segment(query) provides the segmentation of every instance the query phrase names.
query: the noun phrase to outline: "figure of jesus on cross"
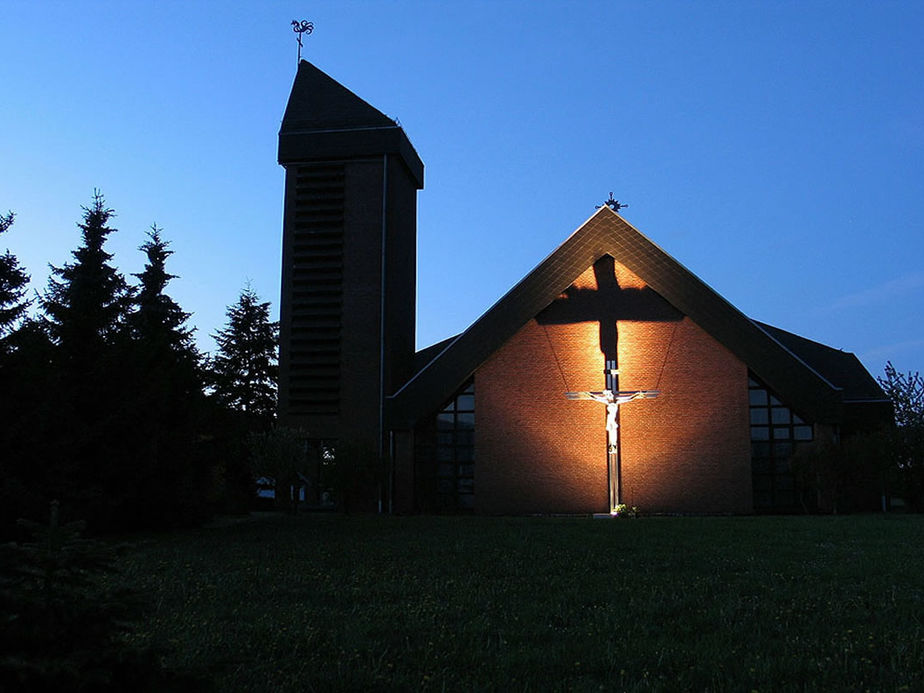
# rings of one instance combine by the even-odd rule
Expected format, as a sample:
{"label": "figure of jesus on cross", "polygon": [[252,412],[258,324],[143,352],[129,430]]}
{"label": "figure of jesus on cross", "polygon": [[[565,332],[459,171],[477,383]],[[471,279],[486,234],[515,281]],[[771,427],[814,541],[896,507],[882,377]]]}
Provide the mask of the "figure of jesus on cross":
{"label": "figure of jesus on cross", "polygon": [[[620,469],[618,427],[618,414],[619,406],[637,399],[654,398],[660,394],[658,390],[615,391],[611,389],[602,391],[566,392],[566,397],[571,400],[593,400],[605,404],[606,408],[607,453],[608,463],[610,513],[614,513],[617,506],[621,503],[620,492]],[[612,369],[607,369],[607,376],[616,376],[619,372]]]}

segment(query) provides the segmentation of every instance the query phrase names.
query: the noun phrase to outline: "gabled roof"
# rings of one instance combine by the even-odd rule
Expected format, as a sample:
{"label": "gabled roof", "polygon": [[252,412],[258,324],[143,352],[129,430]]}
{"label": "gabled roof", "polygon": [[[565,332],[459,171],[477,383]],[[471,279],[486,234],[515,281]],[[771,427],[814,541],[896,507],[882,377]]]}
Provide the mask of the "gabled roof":
{"label": "gabled roof", "polygon": [[609,255],[640,277],[646,284],[732,352],[794,409],[807,419],[819,422],[835,422],[841,419],[842,396],[839,388],[790,350],[770,332],[752,321],[608,207],[604,206],[582,225],[556,250],[525,277],[464,332],[452,340],[388,400],[388,414],[391,429],[409,427],[420,417],[436,410],[495,351],[524,325],[564,292],[581,273],[605,255]]}
{"label": "gabled roof", "polygon": [[393,153],[399,155],[416,181],[419,189],[423,187],[423,165],[403,130],[398,124],[306,60],[300,60],[279,133],[278,160],[280,164],[337,158],[344,158]]}
{"label": "gabled roof", "polygon": [[424,368],[427,364],[447,347],[450,343],[456,339],[459,335],[454,335],[427,347],[415,353],[413,363],[413,373],[417,373]]}
{"label": "gabled roof", "polygon": [[837,387],[841,389],[844,402],[886,402],[890,401],[876,381],[853,353],[842,351],[791,333],[776,327],[755,321],[758,325]]}

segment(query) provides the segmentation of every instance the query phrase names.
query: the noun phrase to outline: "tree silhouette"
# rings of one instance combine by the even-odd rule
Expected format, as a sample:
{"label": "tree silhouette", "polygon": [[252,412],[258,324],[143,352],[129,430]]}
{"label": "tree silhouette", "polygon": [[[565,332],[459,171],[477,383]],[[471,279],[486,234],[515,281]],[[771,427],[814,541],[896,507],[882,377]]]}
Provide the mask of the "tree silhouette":
{"label": "tree silhouette", "polygon": [[[29,276],[12,252],[8,250],[0,257],[0,422],[0,537],[7,538],[14,533],[12,522],[20,515],[38,513],[42,505],[41,496],[35,489],[41,487],[40,474],[33,457],[41,451],[40,438],[32,434],[39,418],[38,414],[46,404],[42,396],[43,385],[48,374],[49,345],[41,325],[35,321],[26,319],[25,314],[31,302],[25,298]],[[15,221],[13,211],[0,216],[0,234],[6,232]]]}
{"label": "tree silhouette", "polygon": [[900,373],[891,362],[887,362],[885,369],[885,377],[876,378],[893,405],[896,425],[900,427],[924,427],[924,379],[919,372]]}
{"label": "tree silhouette", "polygon": [[225,406],[246,414],[248,419],[260,429],[268,428],[275,416],[278,373],[277,355],[278,341],[278,323],[269,321],[269,302],[261,302],[255,292],[248,286],[243,289],[237,302],[227,309],[227,326],[213,335],[219,348],[211,363],[214,393]]}
{"label": "tree silhouette", "polygon": [[[29,275],[19,263],[15,255],[8,250],[0,257],[0,354],[5,353],[10,348],[9,338],[15,327],[24,316],[30,302],[24,298],[29,280]],[[11,211],[4,215],[0,215],[0,234],[4,233],[12,226],[15,215]]]}
{"label": "tree silhouette", "polygon": [[919,372],[900,373],[889,361],[885,368],[885,377],[878,378],[879,384],[892,402],[896,426],[889,433],[889,441],[893,456],[897,491],[911,508],[919,511],[924,511],[924,379]]}
{"label": "tree silhouette", "polygon": [[141,282],[134,298],[135,311],[130,315],[128,321],[133,339],[155,352],[169,352],[180,358],[197,358],[193,337],[194,329],[186,325],[191,314],[183,311],[180,307],[165,291],[167,283],[178,276],[166,272],[166,261],[174,252],[168,249],[169,243],[161,238],[161,230],[154,224],[148,234],[148,240],[138,248],[148,257],[143,272],[133,275]]}
{"label": "tree silhouette", "polygon": [[52,266],[47,289],[41,303],[47,319],[50,333],[65,358],[71,360],[76,368],[86,367],[97,359],[101,349],[112,344],[116,339],[123,325],[130,303],[130,293],[124,278],[110,262],[112,256],[103,248],[108,236],[116,230],[106,225],[115,213],[105,206],[104,198],[99,191],[94,191],[94,199],[91,207],[84,207],[84,220],[77,225],[81,229],[82,245],[73,252],[74,262],[58,267]]}
{"label": "tree silhouette", "polygon": [[262,302],[248,285],[242,291],[237,302],[227,308],[227,324],[213,336],[218,346],[217,354],[208,362],[208,383],[211,391],[210,402],[211,454],[220,484],[216,499],[223,512],[239,512],[252,507],[256,497],[255,479],[249,464],[248,433],[268,431],[274,422],[276,405],[278,324],[269,320],[269,302]]}
{"label": "tree silhouette", "polygon": [[83,208],[83,221],[77,224],[81,232],[81,245],[72,253],[73,261],[54,268],[41,303],[48,335],[54,346],[46,394],[54,403],[54,410],[39,435],[53,442],[42,461],[45,471],[48,498],[57,497],[62,501],[62,512],[87,519],[92,529],[115,528],[131,515],[138,492],[129,442],[134,434],[133,427],[143,414],[136,406],[128,365],[128,348],[125,324],[132,296],[124,278],[111,263],[112,255],[105,250],[105,241],[116,230],[107,225],[115,213],[106,206],[102,195],[95,190],[92,205]]}
{"label": "tree silhouette", "polygon": [[111,544],[81,537],[84,522],[60,523],[58,502],[53,500],[48,524],[19,520],[20,529],[32,535],[32,540],[0,545],[0,614],[4,618],[0,633],[0,690],[19,691],[63,690],[78,691],[158,691],[209,690],[207,683],[184,673],[165,670],[160,663],[165,651],[133,643],[130,636],[145,612],[141,592],[125,587],[118,578],[117,549]]}
{"label": "tree silhouette", "polygon": [[133,275],[141,281],[133,296],[134,310],[127,318],[129,337],[129,403],[138,416],[132,416],[131,436],[125,443],[131,450],[136,479],[134,486],[138,491],[133,519],[138,526],[169,526],[190,524],[204,518],[208,511],[201,494],[207,483],[207,467],[199,455],[196,443],[200,430],[204,403],[199,355],[193,341],[193,329],[186,325],[189,315],[165,291],[170,280],[177,277],[166,272],[166,261],[172,253],[155,224],[140,249],[148,257],[143,272]]}

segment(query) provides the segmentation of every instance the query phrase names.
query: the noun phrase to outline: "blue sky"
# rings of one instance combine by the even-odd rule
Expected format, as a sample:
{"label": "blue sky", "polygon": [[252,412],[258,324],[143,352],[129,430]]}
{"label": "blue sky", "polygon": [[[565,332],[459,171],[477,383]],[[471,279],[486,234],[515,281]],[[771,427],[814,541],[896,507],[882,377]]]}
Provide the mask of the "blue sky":
{"label": "blue sky", "polygon": [[277,132],[297,63],[291,19],[314,21],[303,55],[380,110],[399,119],[425,163],[425,187],[419,199],[418,344],[424,346],[462,330],[554,249],[613,191],[628,220],[747,315],[858,355],[875,376],[889,359],[901,370],[924,370],[924,227],[924,2],[434,2],[429,0],[290,2],[54,2],[7,0],[0,9],[0,210],[17,212],[16,225],[1,239],[32,272],[36,289],[44,288],[48,263],[62,264],[79,241],[75,223],[97,187],[118,214],[110,247],[123,273],[141,271],[143,234],[156,221],[173,245],[171,293],[193,317],[204,350],[245,282],[278,306],[283,172],[275,161]]}

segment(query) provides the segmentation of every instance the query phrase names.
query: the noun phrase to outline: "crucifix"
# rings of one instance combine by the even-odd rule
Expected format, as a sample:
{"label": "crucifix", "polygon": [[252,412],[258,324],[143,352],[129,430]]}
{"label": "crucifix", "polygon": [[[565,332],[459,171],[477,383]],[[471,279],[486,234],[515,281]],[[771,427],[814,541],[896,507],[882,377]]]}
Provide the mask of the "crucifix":
{"label": "crucifix", "polygon": [[604,404],[606,408],[608,495],[611,514],[621,502],[620,479],[620,451],[618,429],[619,406],[637,400],[655,398],[661,393],[657,390],[623,390],[619,389],[618,351],[617,347],[619,320],[665,322],[682,320],[682,314],[655,292],[647,288],[621,288],[616,278],[615,260],[608,254],[595,261],[593,268],[597,289],[571,287],[536,318],[540,324],[568,324],[584,322],[599,322],[600,347],[604,362],[604,389],[599,391],[567,392],[566,397],[571,400],[593,400]]}
{"label": "crucifix", "polygon": [[[647,390],[625,391],[607,389],[602,391],[565,392],[566,397],[571,400],[595,400],[606,405],[607,458],[608,466],[609,496],[610,513],[615,513],[616,507],[621,503],[620,492],[620,465],[618,437],[618,416],[619,406],[637,399],[655,398],[661,393],[656,390]],[[618,370],[607,369],[607,375],[618,376]]]}

